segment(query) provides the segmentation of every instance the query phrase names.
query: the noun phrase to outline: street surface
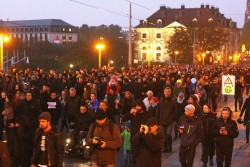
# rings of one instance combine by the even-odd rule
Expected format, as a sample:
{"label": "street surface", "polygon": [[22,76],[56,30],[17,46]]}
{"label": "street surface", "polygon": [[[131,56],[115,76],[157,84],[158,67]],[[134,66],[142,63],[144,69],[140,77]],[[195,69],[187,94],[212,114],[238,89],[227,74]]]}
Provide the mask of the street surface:
{"label": "street surface", "polygon": [[[242,124],[238,124],[239,132],[240,132],[239,137],[235,139],[234,146],[234,148],[232,160],[232,167],[249,167],[250,165],[250,143],[246,144],[245,133],[245,128]],[[164,153],[162,156],[162,167],[180,167],[179,158],[179,140],[175,140],[177,141],[173,141],[173,152],[171,153]],[[90,166],[90,162],[85,162],[80,158],[75,157],[75,158],[65,156],[65,167],[86,167]],[[230,96],[227,103],[225,103],[222,98],[218,104],[217,116],[219,116],[220,112],[223,107],[228,106],[234,111],[234,100],[233,96]],[[203,163],[200,161],[202,149],[201,151],[201,145],[199,144],[198,148],[197,146],[196,154],[194,162],[194,167],[202,167]],[[233,119],[236,120],[241,112],[233,112]],[[214,167],[216,167],[216,155],[214,158]],[[244,98],[244,102],[246,98],[246,96],[245,95]]]}

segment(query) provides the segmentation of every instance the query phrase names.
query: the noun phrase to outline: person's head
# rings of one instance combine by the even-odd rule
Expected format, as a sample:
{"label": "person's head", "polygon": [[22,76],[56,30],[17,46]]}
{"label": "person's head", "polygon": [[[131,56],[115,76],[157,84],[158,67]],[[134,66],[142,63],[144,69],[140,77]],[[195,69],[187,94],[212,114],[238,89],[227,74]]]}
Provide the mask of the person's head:
{"label": "person's head", "polygon": [[130,91],[126,91],[124,95],[124,98],[129,99],[131,98],[131,92]]}
{"label": "person's head", "polygon": [[51,129],[51,123],[50,125],[51,120],[51,116],[49,112],[44,112],[40,114],[39,117],[39,127],[45,131],[47,131]]}
{"label": "person's head", "polygon": [[153,93],[150,89],[147,93],[147,96],[149,99],[153,97]]}
{"label": "person's head", "polygon": [[31,92],[27,92],[26,95],[26,99],[27,101],[31,101],[33,97],[32,93]]}
{"label": "person's head", "polygon": [[114,95],[116,91],[116,86],[114,85],[112,85],[109,90],[109,93],[112,95]]}
{"label": "person's head", "polygon": [[107,116],[105,111],[101,109],[99,109],[95,112],[94,117],[96,121],[99,125],[102,125],[106,122]]}
{"label": "person's head", "polygon": [[95,93],[91,93],[90,98],[92,101],[96,99],[96,94]]}
{"label": "person's head", "polygon": [[20,98],[21,96],[21,92],[18,90],[16,90],[14,94],[15,98]]}
{"label": "person's head", "polygon": [[51,91],[50,98],[54,100],[55,99],[57,98],[57,94],[54,90],[52,93]]}
{"label": "person's head", "polygon": [[211,112],[211,106],[207,104],[206,103],[203,107],[203,111],[206,115],[207,114]]}
{"label": "person's head", "polygon": [[159,102],[159,99],[156,97],[152,97],[150,101],[150,104],[153,105],[154,105]]}
{"label": "person's head", "polygon": [[76,89],[74,88],[70,88],[69,93],[71,97],[75,97],[76,93]]}
{"label": "person's head", "polygon": [[182,82],[181,79],[179,79],[176,81],[176,85],[178,88],[182,86]]}
{"label": "person's head", "polygon": [[4,99],[6,98],[6,93],[7,92],[3,91],[1,93],[1,98]]}
{"label": "person's head", "polygon": [[136,110],[137,110],[138,113],[142,113],[142,112],[146,111],[146,107],[143,101],[142,100],[138,100],[134,103],[136,104],[134,105]]}
{"label": "person's head", "polygon": [[155,134],[158,130],[159,129],[159,125],[157,119],[153,117],[152,117],[148,119],[146,125],[148,125],[150,130],[151,135],[152,134]]}
{"label": "person's head", "polygon": [[228,121],[226,120],[231,119],[231,116],[232,112],[230,108],[229,107],[225,107],[222,109],[221,116],[224,121]]}
{"label": "person's head", "polygon": [[88,110],[88,109],[85,105],[81,105],[80,108],[80,113],[83,114],[87,112]]}
{"label": "person's head", "polygon": [[164,96],[167,98],[171,96],[171,88],[170,87],[166,87],[164,90]]}
{"label": "person's head", "polygon": [[198,100],[196,95],[192,94],[194,95],[190,95],[188,101],[189,104],[193,104],[197,103],[197,99]]}
{"label": "person's head", "polygon": [[67,90],[62,90],[61,95],[61,97],[65,98],[67,95]]}
{"label": "person's head", "polygon": [[188,117],[193,117],[195,112],[195,108],[194,105],[190,104],[188,104],[185,108],[185,115]]}
{"label": "person's head", "polygon": [[99,108],[105,111],[105,113],[108,107],[108,105],[106,101],[100,101],[99,106]]}
{"label": "person's head", "polygon": [[178,95],[178,99],[181,100],[185,99],[184,98],[184,93],[182,92],[181,91]]}

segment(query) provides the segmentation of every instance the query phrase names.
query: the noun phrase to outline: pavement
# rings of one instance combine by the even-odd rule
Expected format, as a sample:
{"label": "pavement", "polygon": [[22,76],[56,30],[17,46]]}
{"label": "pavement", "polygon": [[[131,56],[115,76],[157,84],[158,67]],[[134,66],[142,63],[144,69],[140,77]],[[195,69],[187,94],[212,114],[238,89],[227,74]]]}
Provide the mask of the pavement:
{"label": "pavement", "polygon": [[[245,135],[245,129],[244,125],[240,124],[238,124],[239,131],[239,135],[234,141],[234,147],[232,161],[232,167],[249,167],[250,165],[250,143],[246,144]],[[162,156],[162,167],[179,167],[181,166],[179,162],[179,139],[175,140],[177,141],[173,141],[173,152],[171,153],[163,153]],[[67,167],[86,167],[90,166],[90,163],[82,160],[83,159],[79,158],[66,157],[65,160],[64,166]],[[226,104],[221,98],[221,100],[218,104],[217,116],[219,116],[221,111],[223,107],[228,106],[234,111],[234,98],[233,96],[229,96],[228,101]],[[203,164],[200,159],[201,158],[202,148],[201,150],[201,145],[199,144],[196,150],[196,154],[193,167],[202,167]],[[237,112],[233,112],[233,119],[236,120],[239,116],[240,112],[239,111]],[[216,167],[216,156],[214,156],[214,167]],[[244,98],[244,102],[246,98],[246,96],[245,95]]]}

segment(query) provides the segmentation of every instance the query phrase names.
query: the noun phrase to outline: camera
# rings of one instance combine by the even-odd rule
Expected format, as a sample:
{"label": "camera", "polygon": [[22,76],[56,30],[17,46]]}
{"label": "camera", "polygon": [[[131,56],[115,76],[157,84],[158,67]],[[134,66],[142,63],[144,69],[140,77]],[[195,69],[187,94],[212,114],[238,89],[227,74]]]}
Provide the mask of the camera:
{"label": "camera", "polygon": [[95,137],[96,140],[98,140],[98,143],[94,144],[95,147],[98,148],[103,144],[103,137]]}

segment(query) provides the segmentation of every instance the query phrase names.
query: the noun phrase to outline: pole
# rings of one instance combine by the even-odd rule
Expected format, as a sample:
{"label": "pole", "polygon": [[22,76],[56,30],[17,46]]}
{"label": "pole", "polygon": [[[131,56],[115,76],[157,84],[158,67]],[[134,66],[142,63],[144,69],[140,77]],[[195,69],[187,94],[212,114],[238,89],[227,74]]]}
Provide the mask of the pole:
{"label": "pole", "polygon": [[99,69],[101,66],[101,48],[99,48]]}
{"label": "pole", "polygon": [[175,65],[176,63],[176,58],[177,54],[175,52]]}
{"label": "pole", "polygon": [[4,64],[3,59],[3,36],[4,35],[0,34],[0,70],[4,70],[4,65],[3,62]]}
{"label": "pole", "polygon": [[202,56],[203,58],[203,67],[204,65],[204,56]]}
{"label": "pole", "polygon": [[129,50],[128,61],[128,65],[131,66],[132,66],[132,6],[130,1],[130,9],[129,24]]}
{"label": "pole", "polygon": [[194,38],[193,51],[193,65],[195,65],[196,49],[196,39],[195,28],[194,30]]}

